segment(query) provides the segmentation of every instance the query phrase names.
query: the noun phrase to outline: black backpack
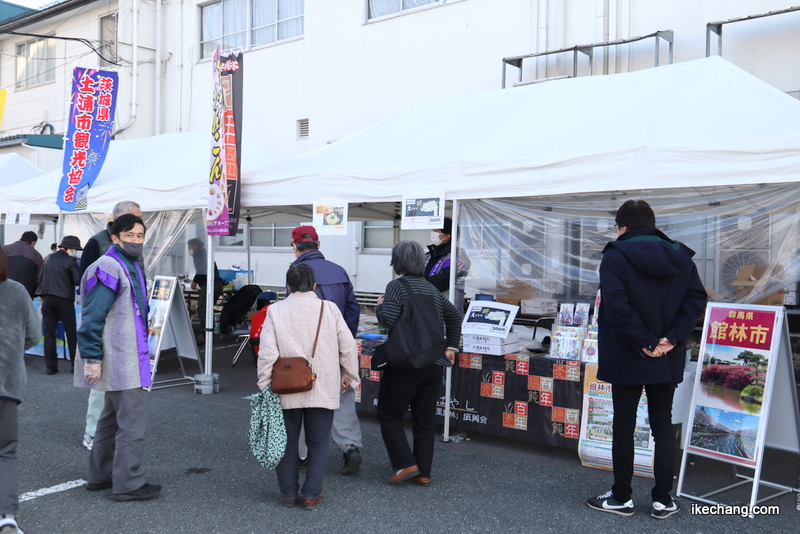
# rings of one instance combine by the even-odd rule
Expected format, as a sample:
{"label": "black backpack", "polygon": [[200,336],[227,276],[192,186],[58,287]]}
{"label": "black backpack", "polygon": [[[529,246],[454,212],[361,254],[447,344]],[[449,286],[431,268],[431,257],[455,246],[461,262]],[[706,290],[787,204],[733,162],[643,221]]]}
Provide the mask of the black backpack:
{"label": "black backpack", "polygon": [[414,293],[409,283],[403,278],[397,279],[407,291],[407,297],[401,302],[401,313],[386,342],[375,349],[372,368],[378,370],[390,366],[395,369],[423,369],[433,364],[444,354],[447,347],[447,341],[443,333],[442,326],[436,306],[435,297],[431,295]]}

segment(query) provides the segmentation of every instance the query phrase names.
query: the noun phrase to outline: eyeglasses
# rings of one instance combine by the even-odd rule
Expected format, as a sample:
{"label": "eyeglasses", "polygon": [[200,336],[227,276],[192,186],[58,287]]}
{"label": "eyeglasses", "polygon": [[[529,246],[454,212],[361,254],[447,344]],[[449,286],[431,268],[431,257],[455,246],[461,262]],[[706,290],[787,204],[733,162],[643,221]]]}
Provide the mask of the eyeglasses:
{"label": "eyeglasses", "polygon": [[618,231],[619,229],[618,225],[616,224],[613,225],[615,230]]}

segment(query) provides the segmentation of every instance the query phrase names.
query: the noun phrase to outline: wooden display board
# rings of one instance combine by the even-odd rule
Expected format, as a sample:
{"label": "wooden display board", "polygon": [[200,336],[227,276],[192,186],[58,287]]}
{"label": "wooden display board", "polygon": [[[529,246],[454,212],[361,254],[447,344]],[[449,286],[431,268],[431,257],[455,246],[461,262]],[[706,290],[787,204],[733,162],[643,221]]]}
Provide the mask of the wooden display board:
{"label": "wooden display board", "polygon": [[[148,343],[150,354],[150,365],[152,385],[148,390],[185,385],[194,385],[194,379],[186,374],[183,359],[196,360],[202,375],[203,369],[192,328],[191,321],[177,277],[157,276],[154,281],[149,298]],[[161,351],[171,348],[176,348],[183,377],[156,382],[155,378]]]}
{"label": "wooden display board", "polygon": [[[711,497],[752,482],[750,510],[758,503],[799,489],[760,480],[765,446],[800,453],[800,413],[794,379],[788,324],[783,307],[721,303],[709,303],[706,310],[700,353],[691,406],[692,410],[686,434],[677,491],[677,495],[708,504],[722,505]],[[699,496],[683,493],[688,453],[754,470],[753,476],[737,475],[739,482]],[[759,487],[763,485],[780,491],[758,500]]]}

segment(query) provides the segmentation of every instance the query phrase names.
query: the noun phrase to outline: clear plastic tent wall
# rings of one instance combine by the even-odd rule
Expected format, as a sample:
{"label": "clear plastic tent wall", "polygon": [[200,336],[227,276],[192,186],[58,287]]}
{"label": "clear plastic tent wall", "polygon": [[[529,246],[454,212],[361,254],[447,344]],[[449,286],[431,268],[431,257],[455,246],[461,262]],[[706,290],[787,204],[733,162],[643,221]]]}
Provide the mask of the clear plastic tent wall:
{"label": "clear plastic tent wall", "polygon": [[[180,210],[144,213],[144,221],[147,228],[146,237],[143,250],[147,277],[151,279],[157,275],[175,276],[183,273],[181,259],[185,256],[186,240],[185,232],[190,223],[202,224],[203,209]],[[64,218],[64,235],[76,235],[81,239],[81,243],[85,245],[89,238],[106,227],[105,215],[97,213],[65,213]]]}
{"label": "clear plastic tent wall", "polygon": [[643,199],[651,205],[656,215],[657,226],[672,239],[680,241],[695,251],[694,260],[701,278],[713,300],[735,301],[737,296],[735,282],[741,266],[768,265],[766,272],[747,295],[739,294],[739,302],[752,303],[783,289],[795,290],[800,276],[800,188],[795,184],[757,184],[741,186],[646,190],[539,197],[462,201],[459,218],[459,254],[466,254],[471,262],[471,269],[465,281],[467,295],[493,292],[496,281],[520,280],[533,286],[533,297],[555,298],[569,302],[593,302],[599,283],[598,271],[604,245],[617,237],[614,218],[617,208],[628,199]]}

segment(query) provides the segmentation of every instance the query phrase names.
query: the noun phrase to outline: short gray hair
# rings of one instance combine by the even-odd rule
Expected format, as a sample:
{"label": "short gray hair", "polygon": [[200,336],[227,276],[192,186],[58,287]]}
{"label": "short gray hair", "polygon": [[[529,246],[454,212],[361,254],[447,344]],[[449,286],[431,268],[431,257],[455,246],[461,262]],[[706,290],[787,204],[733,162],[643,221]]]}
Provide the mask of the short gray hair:
{"label": "short gray hair", "polygon": [[405,240],[399,242],[393,247],[391,257],[391,264],[398,275],[409,275],[423,277],[425,265],[425,253],[421,245],[414,241]]}
{"label": "short gray hair", "polygon": [[121,201],[115,205],[112,211],[112,219],[115,220],[119,217],[125,214],[131,213],[134,208],[142,209],[139,204],[133,201]]}

